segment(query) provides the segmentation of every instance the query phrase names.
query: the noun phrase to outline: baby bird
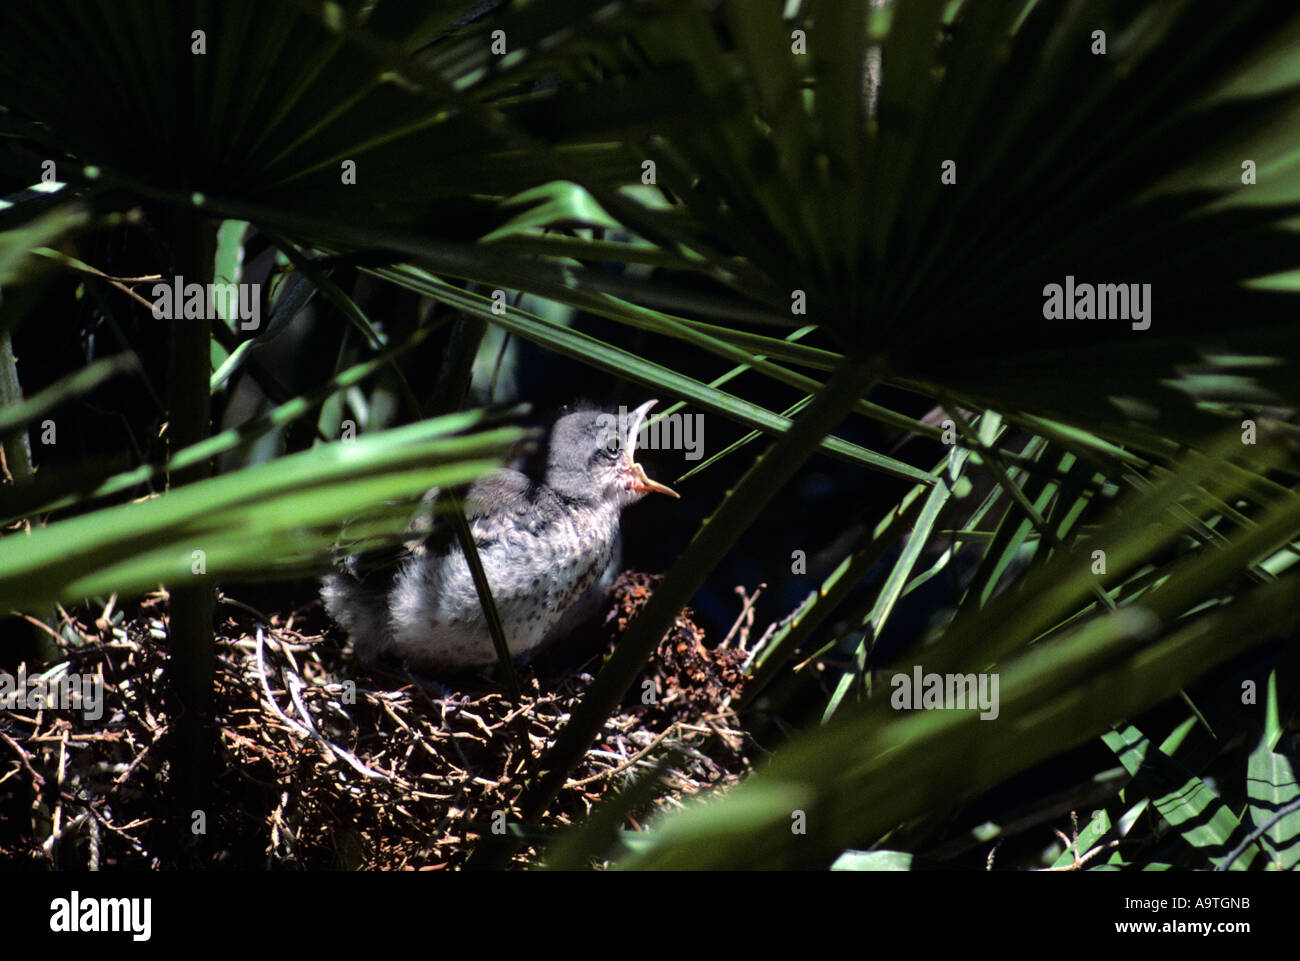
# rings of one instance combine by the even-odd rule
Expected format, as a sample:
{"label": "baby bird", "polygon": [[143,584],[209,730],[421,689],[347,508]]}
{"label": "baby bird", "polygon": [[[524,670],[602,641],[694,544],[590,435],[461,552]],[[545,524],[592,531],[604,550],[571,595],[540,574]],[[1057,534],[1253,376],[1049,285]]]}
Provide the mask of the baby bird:
{"label": "baby bird", "polygon": [[[566,414],[555,422],[547,439],[544,476],[539,482],[516,469],[499,469],[471,486],[465,502],[466,515],[513,657],[527,656],[571,631],[597,611],[621,566],[620,516],[623,509],[653,491],[678,498],[670,488],[650,479],[634,458],[638,431],[654,401],[650,400],[631,413],[622,427],[617,414],[585,409]],[[387,652],[418,668],[459,669],[494,665],[497,657],[465,555],[452,535],[440,530],[405,548],[394,567],[364,572],[357,557],[348,557],[341,572],[325,577],[321,593],[327,613],[352,637],[361,660],[370,661]]]}

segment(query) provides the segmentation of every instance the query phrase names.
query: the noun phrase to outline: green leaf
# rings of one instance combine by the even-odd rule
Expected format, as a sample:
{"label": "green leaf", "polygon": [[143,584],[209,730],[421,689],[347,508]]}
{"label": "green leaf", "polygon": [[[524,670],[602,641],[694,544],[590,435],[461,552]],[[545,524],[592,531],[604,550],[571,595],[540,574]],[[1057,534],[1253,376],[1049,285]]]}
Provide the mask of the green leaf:
{"label": "green leaf", "polygon": [[909,871],[914,869],[914,857],[910,853],[899,851],[881,851],[847,851],[840,855],[831,866],[831,871]]}
{"label": "green leaf", "polygon": [[1258,843],[1263,848],[1271,870],[1293,870],[1300,861],[1300,808],[1282,816],[1284,808],[1300,799],[1300,783],[1297,779],[1298,766],[1292,753],[1270,751],[1264,738],[1250,754],[1247,773],[1247,793],[1249,800],[1242,823],[1257,831],[1262,831]]}
{"label": "green leaf", "polygon": [[388,512],[358,523],[364,536],[398,539],[404,534],[415,499],[430,488],[468,482],[500,462],[522,431],[504,428],[465,437],[449,436],[468,421],[464,416],[443,418],[321,447],[229,475],[186,485],[149,500],[104,509],[27,532],[14,532],[0,539],[0,608],[35,610],[50,602],[73,602],[94,594],[139,594],[162,582],[175,585],[210,576],[226,580],[263,576],[270,571],[285,577],[326,568],[341,526],[375,504],[393,503]]}

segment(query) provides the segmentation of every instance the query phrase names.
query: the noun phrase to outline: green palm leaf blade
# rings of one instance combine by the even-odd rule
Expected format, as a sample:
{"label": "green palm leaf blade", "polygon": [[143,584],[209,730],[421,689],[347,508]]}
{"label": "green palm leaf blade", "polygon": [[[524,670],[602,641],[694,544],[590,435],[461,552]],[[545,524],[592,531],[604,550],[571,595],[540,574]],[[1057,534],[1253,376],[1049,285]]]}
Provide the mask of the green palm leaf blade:
{"label": "green palm leaf blade", "polygon": [[[513,56],[493,55],[486,25],[448,32],[473,3],[453,3],[431,12],[422,4],[393,3],[197,2],[56,3],[30,9],[7,5],[0,13],[6,55],[0,65],[0,104],[34,124],[24,131],[47,141],[55,156],[76,158],[58,163],[61,179],[83,180],[82,165],[161,188],[219,194],[251,202],[275,201],[345,222],[362,217],[371,224],[406,225],[466,238],[497,220],[496,197],[516,194],[550,178],[500,130],[522,124],[546,91],[517,96],[564,57],[564,38],[577,45],[574,24],[588,21],[602,4],[576,0],[502,11],[489,26],[506,30]],[[595,169],[615,174],[626,162],[608,167],[608,151],[586,145],[628,121],[605,111],[592,118],[594,92],[561,105],[560,146],[596,159]],[[639,125],[666,112],[682,91],[646,82],[634,95],[641,104]],[[603,28],[606,45],[617,46],[629,22],[618,21]],[[479,52],[472,59],[448,54],[469,44]],[[147,116],[150,136],[139,136],[136,120]],[[355,183],[343,177],[348,161],[356,165]],[[512,93],[515,102],[496,104],[503,91]]]}
{"label": "green palm leaf blade", "polygon": [[[623,867],[661,868],[809,866],[828,863],[843,849],[859,847],[908,819],[974,795],[1038,761],[1107,730],[1117,717],[1131,716],[1177,692],[1180,685],[1262,639],[1294,628],[1300,617],[1287,597],[1298,585],[1289,581],[1260,588],[1241,603],[1150,642],[1153,621],[1135,608],[1110,615],[1053,644],[1015,658],[1000,670],[1000,712],[997,719],[983,721],[972,711],[925,711],[900,715],[890,708],[887,691],[844,721],[800,737],[724,800],[703,804],[667,818],[652,828],[650,847],[623,859]],[[807,832],[791,832],[792,818],[802,811]],[[739,814],[733,822],[728,809],[734,802]]]}
{"label": "green palm leaf blade", "polygon": [[[54,601],[72,602],[97,593],[139,594],[163,582],[175,585],[199,575],[227,580],[253,577],[277,568],[282,575],[326,569],[341,527],[348,523],[350,536],[399,538],[406,530],[416,498],[432,487],[467,483],[498,464],[524,433],[518,428],[501,428],[460,437],[448,435],[465,417],[438,419],[320,447],[232,474],[187,485],[145,501],[116,506],[0,538],[0,608],[34,610]],[[378,515],[366,511],[381,504]]]}

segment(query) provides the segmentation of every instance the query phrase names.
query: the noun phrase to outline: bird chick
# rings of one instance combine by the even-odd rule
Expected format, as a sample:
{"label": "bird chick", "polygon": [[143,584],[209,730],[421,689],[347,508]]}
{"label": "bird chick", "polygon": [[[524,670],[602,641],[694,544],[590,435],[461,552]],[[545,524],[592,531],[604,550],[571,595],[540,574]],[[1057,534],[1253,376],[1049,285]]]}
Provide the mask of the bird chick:
{"label": "bird chick", "polygon": [[[623,509],[652,491],[678,497],[669,487],[650,479],[634,458],[637,435],[653,400],[632,411],[622,432],[617,414],[581,409],[558,418],[548,435],[544,476],[539,482],[519,470],[500,469],[472,485],[465,500],[466,517],[513,657],[527,656],[571,631],[596,612],[621,568],[620,516]],[[456,541],[441,530],[405,547],[394,565],[363,571],[361,558],[347,558],[340,572],[325,577],[321,594],[327,612],[354,640],[359,657],[368,662],[387,652],[405,658],[412,666],[437,669],[474,668],[496,663],[497,657],[466,558]],[[436,502],[436,490],[425,501]]]}

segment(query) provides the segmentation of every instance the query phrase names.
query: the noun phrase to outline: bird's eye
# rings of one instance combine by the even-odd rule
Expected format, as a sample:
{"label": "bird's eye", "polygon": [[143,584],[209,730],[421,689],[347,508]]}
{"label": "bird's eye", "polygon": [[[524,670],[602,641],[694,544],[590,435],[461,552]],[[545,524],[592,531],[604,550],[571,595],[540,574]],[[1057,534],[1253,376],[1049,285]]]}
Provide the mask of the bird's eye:
{"label": "bird's eye", "polygon": [[602,438],[601,445],[601,453],[608,458],[612,460],[618,457],[621,445],[618,437],[612,433],[608,433]]}

